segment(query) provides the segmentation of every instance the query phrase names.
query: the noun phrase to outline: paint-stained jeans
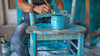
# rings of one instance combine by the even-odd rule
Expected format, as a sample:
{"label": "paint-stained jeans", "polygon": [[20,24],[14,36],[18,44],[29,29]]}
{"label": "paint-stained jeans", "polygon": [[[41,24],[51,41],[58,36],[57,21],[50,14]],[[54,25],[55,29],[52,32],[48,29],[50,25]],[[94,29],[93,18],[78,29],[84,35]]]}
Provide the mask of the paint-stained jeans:
{"label": "paint-stained jeans", "polygon": [[[11,39],[11,47],[12,51],[14,51],[17,55],[18,56],[29,56],[28,45],[27,47],[28,40],[30,37],[31,36],[24,31],[28,28],[29,24],[29,14],[24,12],[23,12],[20,25],[18,26],[17,27]],[[41,23],[39,22],[46,23],[50,23],[50,18],[48,19],[44,18],[46,19],[42,18],[38,18],[40,19],[36,19],[36,23]],[[14,55],[13,54],[13,56],[14,56]]]}
{"label": "paint-stained jeans", "polygon": [[14,51],[17,55],[18,56],[29,56],[28,48],[27,43],[29,38],[29,34],[28,34],[24,31],[27,29],[28,25],[25,23],[23,23],[19,25],[16,29],[11,39],[11,47],[12,51]]}
{"label": "paint-stained jeans", "polygon": [[[29,37],[29,33],[28,35],[25,31],[28,27],[29,23],[24,23],[28,20],[24,21],[23,20],[23,19],[27,19],[25,18],[30,19],[28,17],[30,16],[26,13],[25,15],[25,12],[22,16],[22,20],[23,22],[21,22],[21,23],[16,29],[12,37],[11,42],[11,47],[13,51],[18,55],[16,56],[29,56],[28,46],[27,45]],[[87,36],[89,32],[89,28],[87,24],[76,21],[75,24],[81,25],[87,28],[88,31],[85,33],[85,38]],[[46,20],[48,19],[44,19],[40,20],[42,19],[37,19],[37,23],[41,22],[42,21],[44,23],[50,23],[50,19]],[[74,42],[76,42],[75,40]],[[62,44],[63,44],[63,43],[62,42]]]}

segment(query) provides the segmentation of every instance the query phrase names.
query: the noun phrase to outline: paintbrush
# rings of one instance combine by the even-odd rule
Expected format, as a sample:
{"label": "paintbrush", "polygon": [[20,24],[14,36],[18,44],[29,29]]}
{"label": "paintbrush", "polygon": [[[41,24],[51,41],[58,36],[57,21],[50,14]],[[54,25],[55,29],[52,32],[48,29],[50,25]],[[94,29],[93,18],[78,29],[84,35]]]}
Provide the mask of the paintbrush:
{"label": "paintbrush", "polygon": [[[55,13],[55,12],[51,7],[51,11],[54,15]],[[49,6],[48,2],[46,1],[48,0],[44,0],[45,3],[47,3],[45,4]]]}

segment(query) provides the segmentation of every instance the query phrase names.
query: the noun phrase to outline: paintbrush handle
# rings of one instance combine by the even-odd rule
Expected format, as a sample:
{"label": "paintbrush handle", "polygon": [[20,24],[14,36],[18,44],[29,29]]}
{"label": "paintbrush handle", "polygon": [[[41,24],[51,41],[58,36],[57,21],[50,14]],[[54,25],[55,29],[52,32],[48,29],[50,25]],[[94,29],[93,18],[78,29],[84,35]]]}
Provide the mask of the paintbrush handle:
{"label": "paintbrush handle", "polygon": [[[49,6],[48,2],[46,1],[48,0],[44,0],[47,6],[48,5]],[[55,13],[55,12],[52,8],[51,11],[54,15]]]}
{"label": "paintbrush handle", "polygon": [[0,41],[4,44],[7,43],[3,40]]}

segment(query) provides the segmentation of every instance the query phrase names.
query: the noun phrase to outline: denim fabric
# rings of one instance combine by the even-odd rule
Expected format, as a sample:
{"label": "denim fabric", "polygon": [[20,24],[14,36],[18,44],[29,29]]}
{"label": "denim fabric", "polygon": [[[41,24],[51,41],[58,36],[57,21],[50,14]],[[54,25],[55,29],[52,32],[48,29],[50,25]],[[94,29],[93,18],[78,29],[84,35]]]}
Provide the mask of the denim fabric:
{"label": "denim fabric", "polygon": [[14,51],[17,55],[18,56],[29,56],[28,48],[27,44],[29,37],[29,33],[28,35],[25,31],[28,26],[27,23],[23,23],[19,25],[16,29],[11,39],[11,47],[12,51]]}
{"label": "denim fabric", "polygon": [[[29,56],[28,45],[27,47],[28,43],[27,45],[28,41],[29,37],[31,36],[24,31],[27,29],[30,22],[29,21],[29,13],[27,13],[23,12],[20,25],[17,27],[11,39],[11,46],[12,52],[13,50],[15,54],[16,52],[17,56]],[[50,23],[50,18],[38,18],[37,20],[36,18],[36,23],[41,23],[39,22],[46,23]]]}
{"label": "denim fabric", "polygon": [[[29,24],[29,14],[24,12],[24,11],[22,16],[22,21],[21,21],[21,24],[16,29],[11,39],[11,49],[17,54],[17,56],[29,56],[28,46],[27,47],[28,39],[29,39],[30,35],[26,33],[25,31],[27,28]],[[36,19],[36,23],[39,23],[42,22],[42,23],[50,23],[51,21],[50,18],[39,18],[39,19]],[[82,22],[76,21],[76,22],[74,22],[75,24],[81,25],[87,28],[87,30],[89,30],[89,28],[88,25],[84,23],[81,23]],[[58,43],[59,46],[65,46],[66,45],[66,43],[62,43],[62,44],[61,43]],[[88,31],[85,33],[85,37],[88,35],[89,31]],[[53,46],[53,47],[58,47],[59,48],[57,45],[55,46],[55,44],[51,46],[51,47],[49,46],[51,48]],[[77,42],[77,41],[73,41],[73,42]],[[59,44],[60,44],[60,45]],[[64,44],[65,44],[65,45]],[[61,47],[60,47],[61,48]],[[65,47],[64,48],[65,48]]]}

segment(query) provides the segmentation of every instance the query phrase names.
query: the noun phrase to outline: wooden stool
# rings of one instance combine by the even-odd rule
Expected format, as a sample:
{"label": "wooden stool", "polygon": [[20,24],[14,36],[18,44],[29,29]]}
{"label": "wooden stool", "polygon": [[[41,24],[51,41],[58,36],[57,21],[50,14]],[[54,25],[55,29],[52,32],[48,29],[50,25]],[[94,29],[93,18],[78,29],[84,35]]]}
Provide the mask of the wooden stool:
{"label": "wooden stool", "polygon": [[[39,56],[37,53],[37,51],[41,51],[42,50],[37,50],[37,42],[42,41],[40,42],[47,41],[54,41],[52,40],[61,41],[59,40],[63,41],[67,40],[67,45],[66,43],[67,47],[66,46],[67,50],[66,51],[67,53],[63,55],[49,55],[52,56],[72,56],[70,55],[78,56],[82,56],[83,48],[84,37],[84,33],[86,30],[86,28],[82,26],[71,24],[68,25],[66,29],[60,30],[55,30],[51,28],[51,24],[39,23],[40,24],[36,24],[29,27],[26,31],[26,32],[31,34],[30,37],[30,56]],[[78,45],[77,45],[71,40],[78,40]],[[75,53],[71,47],[72,45],[77,51],[77,53]],[[42,54],[41,56],[43,56]]]}

